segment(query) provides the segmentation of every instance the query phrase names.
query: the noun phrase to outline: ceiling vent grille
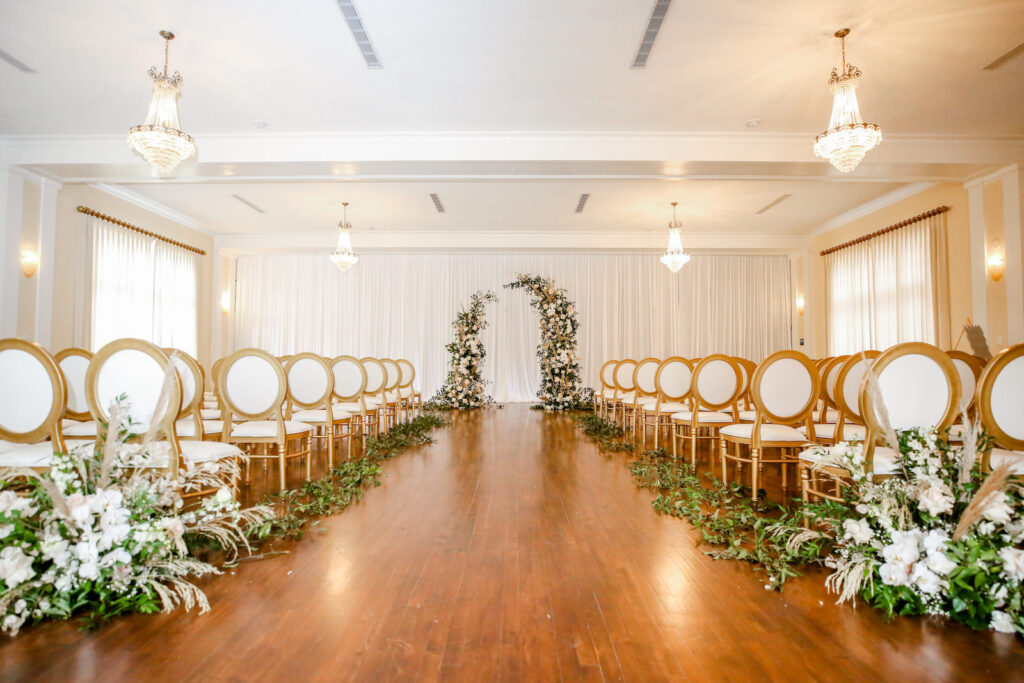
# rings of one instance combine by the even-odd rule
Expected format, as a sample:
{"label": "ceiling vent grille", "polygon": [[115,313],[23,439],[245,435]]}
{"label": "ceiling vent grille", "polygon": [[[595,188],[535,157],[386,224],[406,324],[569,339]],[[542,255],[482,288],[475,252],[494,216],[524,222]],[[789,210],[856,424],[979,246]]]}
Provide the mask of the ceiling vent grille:
{"label": "ceiling vent grille", "polygon": [[438,213],[444,213],[445,209],[437,193],[432,193],[429,195]]}
{"label": "ceiling vent grille", "polygon": [[368,68],[375,69],[381,69],[382,65],[378,57],[352,0],[337,0],[338,5],[366,62]]}
{"label": "ceiling vent grille", "polygon": [[787,193],[781,195],[774,200],[757,211],[755,215],[759,215],[764,213],[787,199],[792,196],[792,193]]}
{"label": "ceiling vent grille", "polygon": [[35,73],[34,70],[19,60],[3,50],[0,50],[0,60],[2,60],[23,73]]}
{"label": "ceiling vent grille", "polygon": [[1021,43],[982,68],[985,70],[994,70],[998,69],[1017,57],[1024,53],[1024,43]]}
{"label": "ceiling vent grille", "polygon": [[574,212],[578,214],[583,212],[585,206],[590,196],[589,192],[588,193],[581,194],[577,205]]}
{"label": "ceiling vent grille", "polygon": [[656,0],[652,13],[635,57],[631,68],[636,69],[644,69],[648,59],[668,11],[671,4],[672,0]]}
{"label": "ceiling vent grille", "polygon": [[230,195],[243,204],[247,206],[253,210],[261,214],[266,214],[266,211],[239,195],[237,194]]}

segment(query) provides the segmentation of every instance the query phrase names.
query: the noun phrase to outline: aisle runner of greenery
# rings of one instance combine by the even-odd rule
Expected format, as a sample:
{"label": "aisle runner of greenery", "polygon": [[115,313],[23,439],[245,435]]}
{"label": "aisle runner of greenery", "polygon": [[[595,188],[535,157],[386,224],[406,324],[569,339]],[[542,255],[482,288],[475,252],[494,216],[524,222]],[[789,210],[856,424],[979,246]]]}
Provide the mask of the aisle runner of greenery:
{"label": "aisle runner of greenery", "polygon": [[[973,628],[1024,633],[1024,549],[1024,491],[1005,465],[986,475],[981,468],[982,454],[992,443],[972,425],[965,425],[965,444],[951,444],[935,431],[913,430],[891,434],[901,456],[896,474],[877,483],[865,472],[860,443],[817,449],[821,464],[848,470],[850,483],[842,489],[846,502],[806,503],[798,500],[789,508],[762,501],[755,505],[739,484],[725,485],[709,473],[704,482],[683,460],[675,460],[660,450],[641,452],[629,466],[639,486],[658,492],[652,506],[659,512],[689,520],[713,549],[705,551],[712,558],[750,561],[769,575],[766,587],[781,590],[787,578],[799,575],[798,567],[824,565],[834,570],[825,583],[842,604],[860,598],[889,615],[942,615]],[[577,417],[582,431],[595,439],[602,448],[630,452],[639,450],[618,426],[595,415]]]}

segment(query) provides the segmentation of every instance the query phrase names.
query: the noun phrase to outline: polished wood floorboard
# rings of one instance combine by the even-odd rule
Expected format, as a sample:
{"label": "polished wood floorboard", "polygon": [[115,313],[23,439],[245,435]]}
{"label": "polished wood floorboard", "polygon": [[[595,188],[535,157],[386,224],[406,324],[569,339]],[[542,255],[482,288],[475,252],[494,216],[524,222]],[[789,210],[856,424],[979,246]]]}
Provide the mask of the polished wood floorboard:
{"label": "polished wood floorboard", "polygon": [[[547,415],[515,404],[504,409],[452,415],[453,426],[436,432],[437,443],[412,450],[386,465],[384,483],[343,514],[322,522],[326,529],[289,546],[290,554],[252,562],[201,583],[213,605],[211,614],[132,615],[94,633],[82,633],[74,623],[47,623],[0,644],[0,675],[5,680],[646,680],[1008,680],[1023,677],[1024,645],[1014,636],[971,630],[932,619],[898,619],[888,624],[874,609],[834,606],[819,572],[793,581],[782,595],[762,589],[762,576],[746,564],[710,560],[695,544],[697,536],[686,522],[658,515],[651,508],[652,493],[635,489],[625,455],[600,453],[565,415]],[[301,464],[291,469],[290,480],[301,480]]]}

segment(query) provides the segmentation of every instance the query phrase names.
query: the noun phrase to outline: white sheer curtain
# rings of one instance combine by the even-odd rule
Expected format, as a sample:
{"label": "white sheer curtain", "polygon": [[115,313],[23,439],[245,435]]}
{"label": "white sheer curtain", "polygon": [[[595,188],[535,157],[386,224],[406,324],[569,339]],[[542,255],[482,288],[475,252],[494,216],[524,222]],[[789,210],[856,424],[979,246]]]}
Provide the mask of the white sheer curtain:
{"label": "white sheer curtain", "polygon": [[579,345],[588,384],[595,385],[601,363],[610,358],[682,355],[690,358],[720,351],[757,360],[790,344],[790,269],[786,256],[697,255],[675,276],[650,255],[366,255],[348,273],[340,273],[324,255],[239,256],[232,310],[232,341],[234,348],[259,347],[278,355],[309,351],[329,356],[347,354],[409,359],[417,369],[417,385],[427,397],[440,385],[448,369],[444,345],[450,340],[452,319],[476,289],[492,289],[500,299],[488,309],[489,328],[482,335],[487,351],[484,376],[491,381],[492,395],[499,401],[532,401],[540,382],[535,350],[539,335],[537,318],[524,292],[501,289],[519,273],[548,274],[577,301],[580,322]]}
{"label": "white sheer curtain", "polygon": [[946,263],[946,230],[944,214],[940,214],[826,255],[825,260],[827,299],[827,330],[829,355],[838,355],[869,349],[884,349],[894,344],[910,341],[921,341],[939,345],[948,344],[948,277]]}
{"label": "white sheer curtain", "polygon": [[195,355],[197,347],[197,270],[196,255],[183,249],[96,218],[90,218],[88,228],[91,244],[91,345],[94,350],[117,338],[132,337],[144,339],[163,347],[175,347]]}

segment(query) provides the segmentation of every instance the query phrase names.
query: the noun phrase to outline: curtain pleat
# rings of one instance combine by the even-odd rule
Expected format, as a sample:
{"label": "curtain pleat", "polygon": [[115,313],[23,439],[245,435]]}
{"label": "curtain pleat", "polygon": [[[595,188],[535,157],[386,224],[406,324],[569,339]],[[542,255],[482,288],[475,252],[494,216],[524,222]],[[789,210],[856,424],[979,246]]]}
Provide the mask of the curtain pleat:
{"label": "curtain pleat", "polygon": [[501,289],[519,273],[550,275],[577,303],[580,323],[579,344],[587,383],[596,385],[601,364],[609,358],[683,355],[690,358],[720,351],[760,361],[765,355],[790,346],[790,267],[786,256],[697,255],[675,276],[649,255],[499,255],[484,254],[366,255],[354,269],[342,274],[322,255],[267,255],[238,257],[232,323],[236,348],[258,347],[279,355],[309,351],[327,356],[346,354],[409,359],[417,369],[416,384],[427,397],[439,387],[448,369],[444,345],[450,340],[452,319],[476,289],[492,289],[500,299],[487,310],[488,327],[482,335],[487,354],[483,369],[496,401],[533,401],[540,381],[536,352],[540,323],[524,292]]}

